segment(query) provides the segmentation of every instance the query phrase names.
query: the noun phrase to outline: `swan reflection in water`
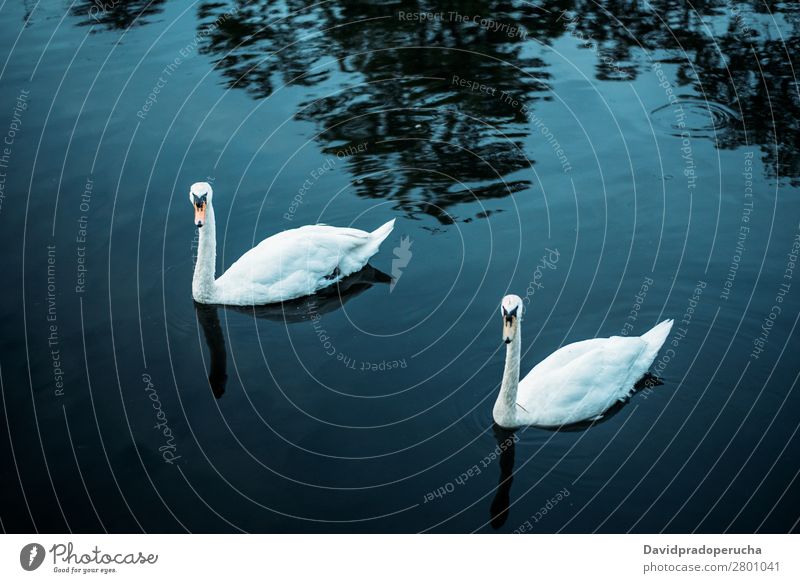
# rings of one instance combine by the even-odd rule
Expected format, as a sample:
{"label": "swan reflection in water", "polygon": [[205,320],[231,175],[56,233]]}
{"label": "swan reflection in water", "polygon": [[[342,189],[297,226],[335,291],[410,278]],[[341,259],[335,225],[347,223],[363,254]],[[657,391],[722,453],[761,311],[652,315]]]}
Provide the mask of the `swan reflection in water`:
{"label": "swan reflection in water", "polygon": [[515,457],[516,438],[515,434],[516,430],[503,428],[493,422],[493,432],[500,452],[500,476],[496,493],[490,507],[490,523],[493,529],[498,529],[504,525],[508,516],[510,504],[510,492],[513,479],[513,472]]}
{"label": "swan reflection in water", "polygon": [[[490,524],[493,529],[500,529],[506,522],[509,514],[511,485],[513,481],[516,442],[520,439],[515,437],[516,429],[505,429],[493,422],[493,432],[500,455],[499,463],[500,471],[497,490],[490,506]],[[629,402],[630,398],[625,401],[616,403],[604,414],[602,418],[594,421],[586,421],[554,428],[535,428],[555,432],[581,432],[600,424],[606,422],[620,412],[623,407]],[[664,384],[660,378],[648,373],[634,386],[634,394]],[[522,431],[531,430],[527,428]]]}
{"label": "swan reflection in water", "polygon": [[391,276],[367,264],[364,269],[313,295],[285,302],[258,306],[230,306],[194,303],[198,322],[203,331],[210,357],[208,381],[215,399],[219,399],[224,394],[227,380],[227,358],[224,334],[221,325],[218,311],[220,308],[250,315],[255,318],[264,319],[291,324],[310,320],[312,316],[332,312],[342,307],[346,302],[378,283],[391,283]]}

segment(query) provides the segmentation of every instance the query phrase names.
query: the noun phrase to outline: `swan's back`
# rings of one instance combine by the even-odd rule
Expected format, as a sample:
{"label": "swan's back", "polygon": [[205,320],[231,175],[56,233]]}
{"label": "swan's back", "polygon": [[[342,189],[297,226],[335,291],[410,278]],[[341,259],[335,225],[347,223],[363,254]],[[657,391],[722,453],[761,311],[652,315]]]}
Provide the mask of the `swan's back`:
{"label": "swan's back", "polygon": [[244,299],[246,303],[267,303],[286,300],[310,294],[363,268],[391,231],[393,220],[372,233],[352,228],[343,228],[324,225],[309,225],[281,232],[267,238],[240,257],[217,280],[220,291],[226,298],[226,303],[238,303]]}
{"label": "swan's back", "polygon": [[647,371],[667,337],[672,325],[672,320],[666,320],[641,337],[624,337],[616,336],[586,340],[565,346],[550,355],[532,369],[519,383],[517,400],[529,417],[528,423],[543,426],[557,426],[599,417],[617,401],[624,399],[633,391],[634,385]]}

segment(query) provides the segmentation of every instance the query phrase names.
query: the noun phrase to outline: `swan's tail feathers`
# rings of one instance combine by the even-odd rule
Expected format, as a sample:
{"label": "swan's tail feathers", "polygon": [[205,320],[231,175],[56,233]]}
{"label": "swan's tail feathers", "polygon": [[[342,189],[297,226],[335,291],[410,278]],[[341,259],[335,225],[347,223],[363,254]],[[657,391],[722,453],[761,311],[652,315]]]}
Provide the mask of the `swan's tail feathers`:
{"label": "swan's tail feathers", "polygon": [[657,351],[659,350],[666,340],[670,332],[674,322],[671,318],[663,321],[641,336],[641,338]]}
{"label": "swan's tail feathers", "polygon": [[356,268],[361,269],[369,260],[369,259],[379,251],[380,246],[391,233],[394,227],[395,219],[393,219],[368,234],[362,247],[362,255],[360,256],[361,264]]}
{"label": "swan's tail feathers", "polygon": [[377,249],[380,245],[389,235],[392,231],[395,223],[395,219],[392,219],[380,227],[371,232],[371,236],[372,240],[375,245],[375,249],[377,252]]}
{"label": "swan's tail feathers", "polygon": [[659,351],[668,337],[674,322],[671,318],[663,321],[640,337],[647,343],[647,347],[643,352],[643,359],[646,363],[645,372],[655,359]]}

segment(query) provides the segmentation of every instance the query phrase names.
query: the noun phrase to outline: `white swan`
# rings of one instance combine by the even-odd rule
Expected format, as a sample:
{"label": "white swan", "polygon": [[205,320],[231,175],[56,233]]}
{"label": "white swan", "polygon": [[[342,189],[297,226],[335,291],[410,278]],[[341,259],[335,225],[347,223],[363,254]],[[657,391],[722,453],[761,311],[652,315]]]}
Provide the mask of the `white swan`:
{"label": "white swan", "polygon": [[634,390],[634,384],[644,376],[670,332],[674,320],[665,320],[640,337],[618,337],[589,339],[564,346],[540,362],[520,381],[521,322],[523,309],[522,299],[515,295],[508,295],[502,299],[503,335],[507,348],[504,374],[499,394],[493,409],[493,418],[498,425],[507,428],[526,426],[555,427],[582,421],[599,419],[615,402],[624,400]]}
{"label": "white swan", "polygon": [[189,198],[195,209],[195,224],[199,229],[199,242],[191,292],[195,301],[206,304],[247,305],[260,305],[289,300],[312,294],[362,269],[394,228],[394,218],[371,233],[352,228],[341,228],[324,225],[311,225],[281,232],[266,239],[240,257],[220,277],[215,279],[216,243],[214,210],[212,204],[213,190],[207,182],[198,182],[191,186]]}

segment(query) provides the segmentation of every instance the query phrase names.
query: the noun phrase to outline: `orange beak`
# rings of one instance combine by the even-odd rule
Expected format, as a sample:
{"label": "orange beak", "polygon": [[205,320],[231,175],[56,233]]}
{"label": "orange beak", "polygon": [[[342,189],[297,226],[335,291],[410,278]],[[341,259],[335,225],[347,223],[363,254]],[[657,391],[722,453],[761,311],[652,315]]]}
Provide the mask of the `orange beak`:
{"label": "orange beak", "polygon": [[206,203],[200,203],[195,205],[195,224],[197,227],[201,227],[204,225],[206,216]]}

